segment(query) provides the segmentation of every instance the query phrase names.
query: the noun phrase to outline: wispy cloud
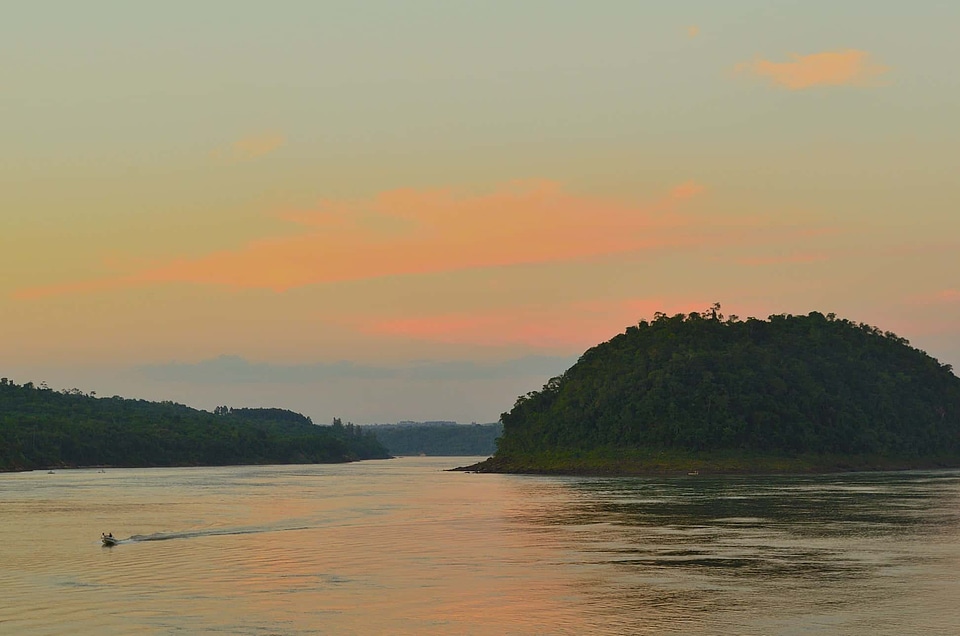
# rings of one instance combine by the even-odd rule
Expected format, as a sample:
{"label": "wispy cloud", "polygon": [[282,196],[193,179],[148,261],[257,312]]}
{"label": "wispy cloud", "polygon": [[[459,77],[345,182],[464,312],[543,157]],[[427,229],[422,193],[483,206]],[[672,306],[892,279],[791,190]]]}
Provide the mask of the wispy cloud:
{"label": "wispy cloud", "polygon": [[671,195],[674,199],[683,200],[692,198],[704,192],[705,188],[703,185],[691,180],[674,187],[671,191]]}
{"label": "wispy cloud", "polygon": [[333,380],[383,380],[396,379],[419,380],[471,380],[496,379],[550,375],[558,374],[576,362],[576,356],[553,356],[533,355],[486,363],[464,360],[432,361],[418,361],[402,365],[390,366],[362,364],[346,361],[299,364],[280,364],[250,361],[240,356],[225,355],[193,363],[175,362],[138,366],[135,372],[153,381],[210,384],[308,384]]}
{"label": "wispy cloud", "polygon": [[744,257],[738,258],[737,262],[743,265],[754,266],[760,266],[786,264],[805,264],[818,262],[822,262],[828,260],[827,255],[820,253],[796,253],[781,255]]}
{"label": "wispy cloud", "polygon": [[281,147],[287,141],[284,135],[274,132],[245,137],[221,148],[216,149],[211,152],[211,157],[216,161],[226,163],[238,163],[252,160],[266,155]]}
{"label": "wispy cloud", "polygon": [[483,312],[456,313],[407,317],[361,323],[360,328],[368,334],[398,336],[419,340],[452,344],[469,344],[487,346],[521,345],[534,348],[561,351],[578,351],[606,340],[623,331],[625,327],[645,318],[651,318],[656,312],[673,313],[704,310],[710,303],[649,298],[645,299],[618,299],[577,302],[562,306],[543,306],[511,307]]}
{"label": "wispy cloud", "polygon": [[910,300],[917,304],[960,304],[960,289],[949,288],[928,293],[913,295]]}
{"label": "wispy cloud", "polygon": [[769,80],[772,84],[792,90],[799,90],[821,86],[873,86],[878,84],[878,78],[890,71],[890,67],[875,63],[868,52],[848,49],[806,55],[792,54],[789,62],[775,62],[759,58],[739,64],[734,69],[740,73],[746,73]]}
{"label": "wispy cloud", "polygon": [[457,194],[449,190],[396,190],[382,193],[370,200],[350,201],[326,200],[313,210],[284,214],[283,219],[300,227],[295,235],[266,237],[236,249],[216,251],[197,258],[178,259],[104,279],[18,290],[16,297],[24,298],[170,283],[193,283],[282,291],[311,284],[502,266],[577,260],[615,254],[696,244],[706,239],[690,215],[667,214],[702,192],[703,187],[692,181],[677,186],[659,200],[643,204],[573,194],[551,181],[512,182],[484,195]]}

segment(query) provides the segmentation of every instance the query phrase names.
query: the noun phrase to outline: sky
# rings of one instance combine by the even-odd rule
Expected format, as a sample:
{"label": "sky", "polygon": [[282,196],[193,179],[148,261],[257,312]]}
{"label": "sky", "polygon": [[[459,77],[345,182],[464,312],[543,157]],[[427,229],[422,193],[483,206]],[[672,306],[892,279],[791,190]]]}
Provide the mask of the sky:
{"label": "sky", "polygon": [[601,0],[467,0],[72,2],[36,1],[5,10],[0,33],[0,376],[46,384],[53,388],[185,403],[199,408],[261,406],[292,408],[324,424],[336,417],[361,424],[407,420],[496,421],[516,400],[572,365],[585,350],[654,315],[703,310],[716,302],[740,318],[821,311],[895,332],[943,362],[960,368],[960,42],[960,3],[951,1]]}

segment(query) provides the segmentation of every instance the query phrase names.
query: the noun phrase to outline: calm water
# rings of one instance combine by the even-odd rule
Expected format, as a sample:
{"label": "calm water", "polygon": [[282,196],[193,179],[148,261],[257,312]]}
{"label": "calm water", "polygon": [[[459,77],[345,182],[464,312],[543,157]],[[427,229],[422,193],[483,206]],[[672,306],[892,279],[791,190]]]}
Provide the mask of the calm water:
{"label": "calm water", "polygon": [[[960,634],[960,471],[765,478],[570,478],[462,474],[442,470],[472,461],[464,458],[410,458],[348,465],[166,469],[66,470],[0,475],[0,633],[5,634],[750,634]],[[100,547],[100,531],[111,531],[124,540],[114,548]]]}

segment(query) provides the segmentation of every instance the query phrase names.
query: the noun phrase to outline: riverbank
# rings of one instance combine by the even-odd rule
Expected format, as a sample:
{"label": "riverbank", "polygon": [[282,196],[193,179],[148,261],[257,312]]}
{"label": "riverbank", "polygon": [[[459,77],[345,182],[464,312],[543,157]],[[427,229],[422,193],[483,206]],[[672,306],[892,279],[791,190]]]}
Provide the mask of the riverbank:
{"label": "riverbank", "polygon": [[767,455],[729,451],[695,453],[673,450],[605,450],[591,452],[545,453],[521,457],[492,457],[479,463],[454,469],[463,472],[513,474],[571,475],[586,476],[639,476],[773,474],[818,474],[848,472],[922,470],[960,467],[960,457],[947,455],[931,457],[896,457],[872,455]]}

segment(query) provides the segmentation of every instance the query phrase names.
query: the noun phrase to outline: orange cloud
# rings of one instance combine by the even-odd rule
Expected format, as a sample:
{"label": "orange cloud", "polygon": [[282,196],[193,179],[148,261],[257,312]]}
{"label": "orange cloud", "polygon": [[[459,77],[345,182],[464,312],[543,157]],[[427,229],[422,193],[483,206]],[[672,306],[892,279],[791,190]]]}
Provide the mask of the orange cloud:
{"label": "orange cloud", "polygon": [[224,148],[214,150],[211,155],[215,160],[230,163],[237,163],[251,160],[269,154],[283,145],[286,140],[282,134],[276,133],[267,133],[261,135],[251,136],[240,139]]}
{"label": "orange cloud", "polygon": [[22,298],[148,284],[173,283],[198,283],[282,291],[311,284],[488,267],[563,261],[695,243],[705,239],[689,228],[693,220],[666,212],[704,190],[692,181],[677,187],[667,196],[646,206],[566,193],[558,184],[547,181],[512,182],[490,193],[473,196],[456,194],[448,190],[394,190],[364,201],[323,201],[316,210],[285,214],[282,218],[301,227],[299,234],[261,239],[239,249],[218,251],[198,258],[179,259],[105,280],[21,290],[16,295]]}
{"label": "orange cloud", "polygon": [[692,25],[687,28],[688,37],[693,38],[699,35],[700,29],[698,25]]}
{"label": "orange cloud", "polygon": [[863,51],[849,50],[817,53],[803,56],[796,54],[790,55],[793,61],[780,63],[759,59],[737,65],[734,70],[766,78],[774,84],[794,91],[819,86],[865,86],[876,85],[877,78],[889,71],[889,67],[872,62],[869,53]]}
{"label": "orange cloud", "polygon": [[424,316],[360,323],[360,330],[367,334],[397,336],[439,343],[490,346],[522,345],[559,351],[578,351],[606,340],[623,331],[625,327],[644,319],[651,319],[656,312],[663,311],[670,314],[704,310],[710,303],[703,302],[665,302],[659,299],[618,299],[581,302],[562,306],[514,307],[485,312],[458,313]]}
{"label": "orange cloud", "polygon": [[691,180],[674,187],[671,191],[671,196],[675,199],[682,200],[694,197],[702,193],[705,189],[703,185]]}

